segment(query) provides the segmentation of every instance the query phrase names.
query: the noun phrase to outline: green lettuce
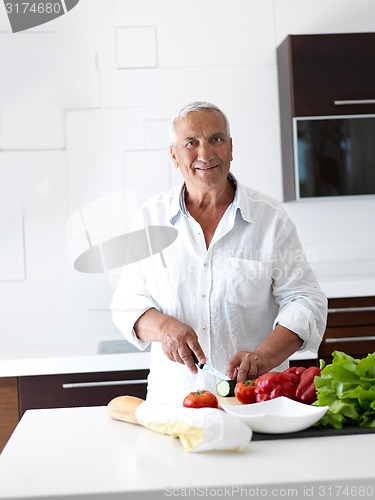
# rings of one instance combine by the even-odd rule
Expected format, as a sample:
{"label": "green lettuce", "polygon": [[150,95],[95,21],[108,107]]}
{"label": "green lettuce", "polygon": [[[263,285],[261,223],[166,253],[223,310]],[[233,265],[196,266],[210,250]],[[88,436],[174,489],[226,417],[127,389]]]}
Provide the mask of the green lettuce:
{"label": "green lettuce", "polygon": [[316,426],[340,428],[350,425],[375,428],[375,353],[369,354],[365,359],[356,359],[340,351],[334,351],[332,364],[326,365],[321,360],[321,375],[314,380],[317,391],[317,400],[313,405],[320,406],[329,406],[329,409]]}

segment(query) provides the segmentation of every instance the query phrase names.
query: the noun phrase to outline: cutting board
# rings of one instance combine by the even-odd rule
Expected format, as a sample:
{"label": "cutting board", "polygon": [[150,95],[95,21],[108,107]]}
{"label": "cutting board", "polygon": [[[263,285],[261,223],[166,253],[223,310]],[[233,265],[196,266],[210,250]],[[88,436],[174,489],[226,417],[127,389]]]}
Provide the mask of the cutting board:
{"label": "cutting board", "polygon": [[[315,427],[314,426],[305,430],[296,432],[279,434],[269,434],[253,432],[252,441],[284,439],[307,438],[316,437],[335,436],[359,434],[375,433],[375,428],[367,428],[356,426],[350,426],[340,429]],[[232,404],[236,405],[241,404],[235,397],[222,397],[217,395],[219,405],[224,404]]]}
{"label": "cutting board", "polygon": [[234,396],[232,397],[221,397],[223,396],[216,395],[220,406],[223,404],[233,404],[237,405],[241,404]]}
{"label": "cutting board", "polygon": [[374,433],[375,429],[373,428],[353,427],[349,426],[341,429],[328,428],[312,427],[302,431],[289,433],[279,434],[267,434],[254,432],[252,439],[253,441],[270,440],[284,439],[309,438],[321,437],[334,436],[339,436],[361,434],[367,434]]}

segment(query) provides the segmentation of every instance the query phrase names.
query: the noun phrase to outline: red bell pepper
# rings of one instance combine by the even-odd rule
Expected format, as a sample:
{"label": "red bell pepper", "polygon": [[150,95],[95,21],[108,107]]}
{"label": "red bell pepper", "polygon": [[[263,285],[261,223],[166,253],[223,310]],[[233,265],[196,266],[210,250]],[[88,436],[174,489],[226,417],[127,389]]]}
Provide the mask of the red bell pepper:
{"label": "red bell pepper", "polygon": [[293,373],[288,373],[284,372],[270,372],[263,375],[256,379],[254,383],[256,396],[256,402],[267,401],[265,400],[273,399],[280,396],[284,396],[294,400],[296,396],[296,390],[299,383],[299,377]]}
{"label": "red bell pepper", "polygon": [[306,369],[302,374],[296,392],[296,397],[297,401],[307,404],[311,404],[315,402],[317,398],[316,388],[314,381],[315,376],[320,376],[321,372],[320,368],[313,366]]}
{"label": "red bell pepper", "polygon": [[285,370],[286,373],[293,373],[297,375],[300,378],[302,374],[306,369],[305,367],[292,366]]}

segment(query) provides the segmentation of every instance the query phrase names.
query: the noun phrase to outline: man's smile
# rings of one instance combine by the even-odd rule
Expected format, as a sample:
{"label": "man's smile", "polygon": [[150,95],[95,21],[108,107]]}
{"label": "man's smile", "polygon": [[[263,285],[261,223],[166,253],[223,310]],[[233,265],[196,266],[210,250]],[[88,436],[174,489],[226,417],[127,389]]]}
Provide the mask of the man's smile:
{"label": "man's smile", "polygon": [[217,167],[219,165],[203,165],[195,167],[196,170],[207,171],[207,170],[211,170]]}

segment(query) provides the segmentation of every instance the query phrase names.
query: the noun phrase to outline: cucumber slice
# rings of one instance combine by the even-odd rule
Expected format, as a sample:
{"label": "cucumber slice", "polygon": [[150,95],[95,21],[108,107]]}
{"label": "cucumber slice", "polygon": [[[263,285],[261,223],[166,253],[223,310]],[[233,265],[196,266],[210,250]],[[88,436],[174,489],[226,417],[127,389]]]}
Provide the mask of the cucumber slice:
{"label": "cucumber slice", "polygon": [[217,385],[217,392],[219,396],[224,397],[230,397],[234,396],[234,390],[237,382],[234,378],[233,380],[221,380]]}

